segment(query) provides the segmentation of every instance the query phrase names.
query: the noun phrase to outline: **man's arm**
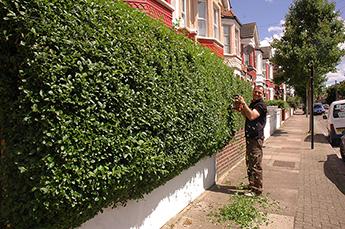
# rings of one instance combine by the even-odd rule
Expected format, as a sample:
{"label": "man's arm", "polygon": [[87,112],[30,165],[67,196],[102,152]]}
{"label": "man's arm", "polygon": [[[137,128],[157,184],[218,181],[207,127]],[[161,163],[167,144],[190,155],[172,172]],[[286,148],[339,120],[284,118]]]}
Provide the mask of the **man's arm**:
{"label": "man's arm", "polygon": [[242,115],[243,115],[251,121],[257,119],[260,115],[260,113],[255,109],[250,109],[248,105],[244,102],[243,107],[243,109],[241,111]]}
{"label": "man's arm", "polygon": [[249,107],[244,100],[245,99],[241,96],[239,96],[238,100],[242,105],[243,103],[243,109],[241,111],[242,115],[249,119],[251,121],[257,119],[260,115],[260,113],[255,109],[253,109],[253,110],[249,108]]}

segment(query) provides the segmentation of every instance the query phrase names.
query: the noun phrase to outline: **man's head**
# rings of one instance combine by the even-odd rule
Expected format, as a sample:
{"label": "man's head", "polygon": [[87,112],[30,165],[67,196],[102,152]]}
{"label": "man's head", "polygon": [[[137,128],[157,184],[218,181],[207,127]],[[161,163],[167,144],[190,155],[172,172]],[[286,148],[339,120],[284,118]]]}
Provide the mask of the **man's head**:
{"label": "man's head", "polygon": [[258,85],[254,87],[253,92],[253,99],[255,100],[259,100],[263,98],[264,96],[264,90],[263,86],[259,85]]}

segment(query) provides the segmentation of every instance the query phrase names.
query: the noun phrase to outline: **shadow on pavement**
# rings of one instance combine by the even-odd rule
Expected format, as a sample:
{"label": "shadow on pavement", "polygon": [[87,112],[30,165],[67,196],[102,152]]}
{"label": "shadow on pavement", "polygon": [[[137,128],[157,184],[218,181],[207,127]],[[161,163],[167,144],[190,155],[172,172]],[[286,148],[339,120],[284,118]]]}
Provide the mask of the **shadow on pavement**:
{"label": "shadow on pavement", "polygon": [[[329,143],[326,136],[323,134],[315,134],[314,137],[314,142],[320,143],[329,144]],[[306,142],[310,142],[311,140],[311,135],[309,135],[303,140]]]}
{"label": "shadow on pavement", "polygon": [[324,163],[324,172],[327,177],[331,182],[335,184],[338,189],[345,195],[345,164],[337,155],[333,154],[331,155],[327,155],[327,159]]}
{"label": "shadow on pavement", "polygon": [[247,191],[245,189],[241,189],[235,186],[230,186],[217,184],[213,186],[208,190],[214,192],[218,192],[228,194],[236,194]]}
{"label": "shadow on pavement", "polygon": [[280,129],[277,129],[277,131],[276,129],[272,135],[273,136],[279,136],[288,135],[288,132]]}

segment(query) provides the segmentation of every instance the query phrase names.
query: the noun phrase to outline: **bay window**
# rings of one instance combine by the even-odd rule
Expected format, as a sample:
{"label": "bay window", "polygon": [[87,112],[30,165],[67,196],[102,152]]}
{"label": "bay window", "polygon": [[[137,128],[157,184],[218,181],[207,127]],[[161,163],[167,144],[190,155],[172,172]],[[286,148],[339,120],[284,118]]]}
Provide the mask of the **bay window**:
{"label": "bay window", "polygon": [[235,31],[235,46],[236,54],[239,55],[240,53],[240,48],[239,48],[240,46],[239,31],[237,28]]}
{"label": "bay window", "polygon": [[187,11],[186,2],[188,0],[180,0],[181,16],[181,27],[185,27],[187,26],[186,23],[187,25],[186,20],[186,9]]}
{"label": "bay window", "polygon": [[207,4],[206,0],[198,0],[198,35],[201,36],[207,36]]}
{"label": "bay window", "polygon": [[223,28],[224,32],[223,30],[224,36],[224,53],[228,53],[227,54],[231,53],[230,38],[230,26],[226,25]]}
{"label": "bay window", "polygon": [[215,8],[213,9],[214,13],[213,28],[214,38],[219,39],[219,9],[217,8]]}

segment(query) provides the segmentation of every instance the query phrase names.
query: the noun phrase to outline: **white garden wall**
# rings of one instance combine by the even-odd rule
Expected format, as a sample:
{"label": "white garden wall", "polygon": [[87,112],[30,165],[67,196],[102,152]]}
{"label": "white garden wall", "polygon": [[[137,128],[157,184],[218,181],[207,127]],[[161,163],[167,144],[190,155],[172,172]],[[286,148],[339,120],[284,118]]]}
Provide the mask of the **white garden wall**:
{"label": "white garden wall", "polygon": [[215,157],[207,157],[199,162],[194,166],[184,171],[178,176],[174,178],[162,186],[156,189],[139,201],[129,201],[125,207],[120,206],[114,209],[110,208],[104,209],[103,213],[100,213],[92,219],[81,225],[80,229],[153,229],[157,229],[164,225],[169,219],[173,217],[182,210],[190,203],[215,183],[216,178],[215,167]]}

